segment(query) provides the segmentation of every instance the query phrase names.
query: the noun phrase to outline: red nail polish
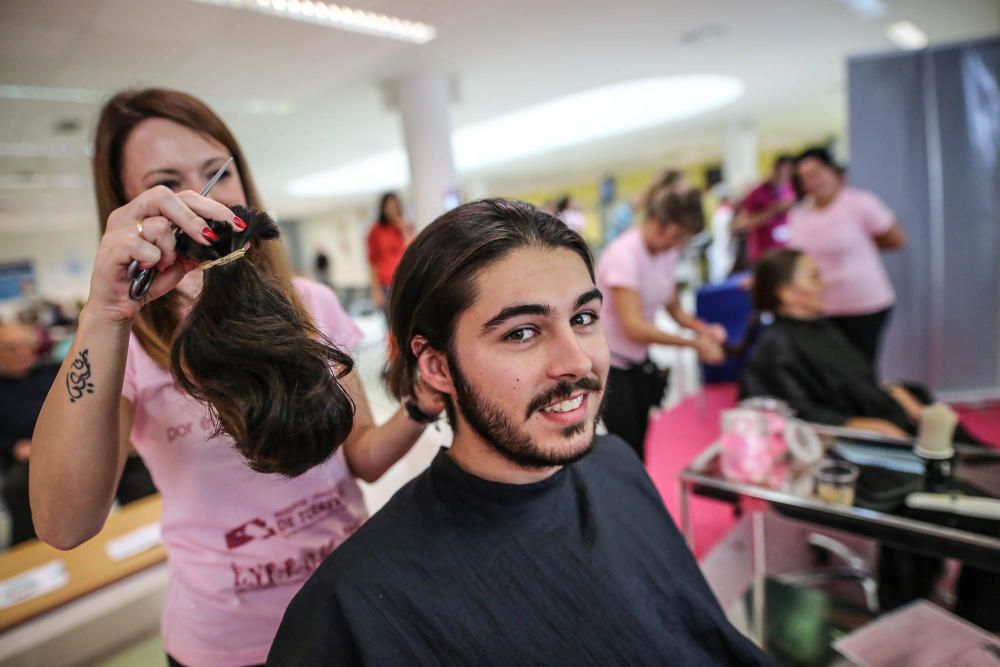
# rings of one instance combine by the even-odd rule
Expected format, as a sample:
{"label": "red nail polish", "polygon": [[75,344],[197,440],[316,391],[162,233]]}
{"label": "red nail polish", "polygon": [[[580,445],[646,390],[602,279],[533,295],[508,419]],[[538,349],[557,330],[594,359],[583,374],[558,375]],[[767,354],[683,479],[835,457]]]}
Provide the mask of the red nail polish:
{"label": "red nail polish", "polygon": [[247,223],[243,221],[240,217],[234,215],[233,221],[236,227],[240,230],[245,230],[247,227]]}
{"label": "red nail polish", "polygon": [[219,239],[218,235],[207,226],[202,229],[202,236],[206,239],[210,241],[218,241]]}

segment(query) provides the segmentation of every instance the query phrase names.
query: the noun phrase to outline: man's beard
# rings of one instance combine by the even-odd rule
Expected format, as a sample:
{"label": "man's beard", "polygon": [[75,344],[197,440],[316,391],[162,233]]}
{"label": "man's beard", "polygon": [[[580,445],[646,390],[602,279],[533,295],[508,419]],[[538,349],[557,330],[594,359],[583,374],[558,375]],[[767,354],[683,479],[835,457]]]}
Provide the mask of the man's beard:
{"label": "man's beard", "polygon": [[[561,434],[565,440],[591,429],[590,437],[586,445],[571,451],[561,451],[557,448],[547,452],[522,428],[516,425],[509,415],[483,397],[468,381],[453,354],[448,359],[455,386],[457,410],[473,430],[495,451],[514,463],[526,468],[545,468],[568,465],[584,457],[593,449],[596,439],[596,425],[602,410],[597,410],[593,421],[584,420],[563,428]],[[532,400],[527,411],[526,419],[539,409],[561,398],[565,400],[575,391],[582,389],[598,393],[602,388],[601,382],[593,377],[585,377],[573,382],[561,382]]]}

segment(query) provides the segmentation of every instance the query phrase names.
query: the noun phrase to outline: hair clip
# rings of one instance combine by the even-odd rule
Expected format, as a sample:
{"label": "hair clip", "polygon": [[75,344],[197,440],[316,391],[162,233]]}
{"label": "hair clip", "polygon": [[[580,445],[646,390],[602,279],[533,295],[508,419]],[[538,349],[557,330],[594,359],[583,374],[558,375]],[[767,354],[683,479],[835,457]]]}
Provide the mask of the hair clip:
{"label": "hair clip", "polygon": [[236,261],[245,256],[247,252],[247,248],[241,248],[222,257],[199,264],[198,268],[205,270],[218,266],[221,266]]}

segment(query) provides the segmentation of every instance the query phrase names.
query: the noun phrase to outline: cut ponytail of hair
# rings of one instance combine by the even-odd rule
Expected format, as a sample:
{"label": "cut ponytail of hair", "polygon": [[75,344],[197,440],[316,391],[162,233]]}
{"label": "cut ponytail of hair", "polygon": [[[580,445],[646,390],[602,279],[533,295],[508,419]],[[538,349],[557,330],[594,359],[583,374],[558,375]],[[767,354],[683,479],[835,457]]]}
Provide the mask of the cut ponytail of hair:
{"label": "cut ponytail of hair", "polygon": [[[230,261],[205,268],[202,289],[177,333],[171,352],[170,369],[177,384],[194,398],[209,405],[218,433],[229,434],[253,471],[296,476],[327,460],[348,437],[353,425],[355,405],[338,380],[353,369],[353,360],[324,336],[289,300],[275,279],[258,268],[255,261],[264,243],[273,242],[280,233],[275,223],[267,214],[235,205],[231,209],[248,224],[244,231],[235,231],[228,222],[206,221],[220,239],[205,247],[184,234],[178,238],[177,252],[202,264],[227,257]],[[246,256],[234,254],[246,247]]]}

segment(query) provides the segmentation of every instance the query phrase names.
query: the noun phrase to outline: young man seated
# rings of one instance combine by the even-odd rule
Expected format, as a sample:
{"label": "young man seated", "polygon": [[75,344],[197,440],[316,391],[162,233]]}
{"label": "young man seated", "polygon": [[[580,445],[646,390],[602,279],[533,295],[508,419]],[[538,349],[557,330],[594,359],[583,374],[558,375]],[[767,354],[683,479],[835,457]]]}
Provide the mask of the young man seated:
{"label": "young man seated", "polygon": [[599,321],[601,294],[595,287],[593,260],[584,241],[557,219],[520,202],[486,200],[460,206],[429,225],[408,248],[397,271],[388,315],[394,344],[387,378],[396,397],[410,396],[418,376],[444,395],[454,434],[453,446],[438,453],[430,468],[405,487],[321,565],[289,606],[269,655],[268,665],[400,664],[592,664],[763,665],[769,660],[728,623],[641,464],[620,438],[594,436],[609,365],[609,353]]}

